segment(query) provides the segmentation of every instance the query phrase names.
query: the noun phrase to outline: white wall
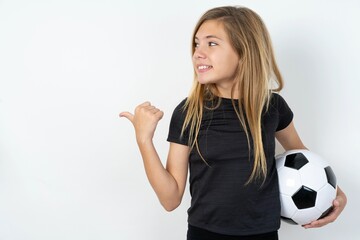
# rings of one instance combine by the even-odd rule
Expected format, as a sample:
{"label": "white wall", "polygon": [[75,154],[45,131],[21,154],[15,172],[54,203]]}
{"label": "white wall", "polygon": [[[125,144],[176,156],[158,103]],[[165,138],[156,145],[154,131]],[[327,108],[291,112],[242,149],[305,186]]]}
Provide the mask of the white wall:
{"label": "white wall", "polygon": [[280,239],[353,239],[360,234],[356,221],[359,215],[359,148],[359,82],[360,2],[355,0],[251,1],[159,1],[74,0],[50,1],[2,0],[0,4],[0,240],[124,239],[128,240],[149,239],[185,240],[186,224],[186,212],[190,199],[187,191],[181,206],[169,214],[162,209],[146,178],[130,122],[117,116],[120,111],[133,109],[140,102],[149,100],[166,112],[164,118],[159,124],[155,140],[160,155],[165,159],[168,146],[166,139],[169,121],[173,109],[188,93],[192,79],[192,69],[190,57],[190,39],[195,22],[205,10],[215,6],[240,4],[252,8],[262,16],[270,31],[279,65],[287,85],[282,93],[295,113],[295,122],[302,139],[309,148],[331,161],[339,184],[348,195],[348,205],[338,221],[321,229],[305,230],[301,227],[281,224]]}

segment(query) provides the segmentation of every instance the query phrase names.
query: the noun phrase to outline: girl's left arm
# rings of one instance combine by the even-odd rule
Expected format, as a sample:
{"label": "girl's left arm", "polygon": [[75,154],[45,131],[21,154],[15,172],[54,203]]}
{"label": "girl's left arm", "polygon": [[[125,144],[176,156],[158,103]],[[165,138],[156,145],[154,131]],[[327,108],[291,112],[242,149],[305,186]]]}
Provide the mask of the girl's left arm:
{"label": "girl's left arm", "polygon": [[[321,219],[314,221],[309,224],[303,225],[304,228],[314,228],[323,226],[327,224],[335,221],[341,213],[345,207],[347,202],[347,198],[344,192],[343,192],[338,185],[337,190],[337,195],[333,203],[333,210],[325,217]],[[275,133],[276,138],[286,151],[294,149],[307,149],[302,142],[295,128],[293,121],[285,128]]]}

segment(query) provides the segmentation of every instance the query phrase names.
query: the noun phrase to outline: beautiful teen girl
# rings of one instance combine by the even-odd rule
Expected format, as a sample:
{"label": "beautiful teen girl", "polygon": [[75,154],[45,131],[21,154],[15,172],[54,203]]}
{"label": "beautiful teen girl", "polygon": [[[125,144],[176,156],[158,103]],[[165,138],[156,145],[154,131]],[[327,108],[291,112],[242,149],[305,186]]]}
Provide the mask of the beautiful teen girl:
{"label": "beautiful teen girl", "polygon": [[[191,206],[188,211],[188,240],[254,239],[269,240],[278,239],[277,232],[280,226],[280,206],[278,180],[275,165],[275,138],[286,150],[306,148],[294,128],[293,113],[285,101],[278,93],[283,88],[283,81],[275,60],[269,34],[261,18],[253,11],[244,7],[220,7],[209,10],[201,17],[194,30],[192,52],[195,77],[192,89],[188,97],[177,106],[172,115],[168,138],[170,145],[166,167],[162,165],[152,140],[158,122],[164,113],[148,102],[136,106],[134,115],[128,112],[122,112],[120,116],[128,118],[135,128],[136,138],[144,163],[147,176],[162,205],[170,212],[180,204],[185,188],[188,170],[190,175]],[[346,205],[346,197],[339,187],[332,212],[326,217],[304,226],[305,228],[320,227],[335,220]]]}

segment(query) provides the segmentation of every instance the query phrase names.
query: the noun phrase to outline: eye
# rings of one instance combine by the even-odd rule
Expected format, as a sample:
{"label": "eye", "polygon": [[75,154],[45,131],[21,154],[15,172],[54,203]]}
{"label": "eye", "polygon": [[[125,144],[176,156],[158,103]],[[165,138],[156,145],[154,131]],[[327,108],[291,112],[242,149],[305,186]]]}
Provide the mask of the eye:
{"label": "eye", "polygon": [[194,48],[197,48],[199,45],[199,43],[195,42],[194,43]]}
{"label": "eye", "polygon": [[218,44],[214,42],[209,42],[208,45],[211,46],[217,46]]}

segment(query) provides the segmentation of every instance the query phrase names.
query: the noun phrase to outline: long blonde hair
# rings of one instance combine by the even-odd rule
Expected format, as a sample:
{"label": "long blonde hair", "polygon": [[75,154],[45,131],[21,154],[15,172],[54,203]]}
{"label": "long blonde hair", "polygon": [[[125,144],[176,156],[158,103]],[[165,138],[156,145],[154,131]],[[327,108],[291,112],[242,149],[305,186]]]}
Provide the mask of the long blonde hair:
{"label": "long blonde hair", "polygon": [[[195,51],[195,36],[198,30],[203,23],[208,20],[216,20],[221,22],[227,34],[234,49],[239,57],[238,69],[233,86],[231,90],[231,99],[236,90],[239,96],[237,108],[235,104],[236,100],[232,100],[234,108],[241,124],[245,131],[247,137],[250,160],[251,150],[249,132],[253,142],[253,149],[254,163],[252,172],[246,184],[254,180],[261,179],[265,180],[267,173],[267,168],[261,131],[261,119],[263,111],[268,108],[271,94],[274,91],[280,91],[283,86],[283,81],[275,60],[270,37],[265,25],[259,15],[253,11],[245,7],[235,7],[230,6],[215,8],[208,10],[199,20],[195,27],[192,38],[192,55]],[[193,85],[184,107],[187,112],[183,126],[182,133],[188,128],[189,130],[189,144],[192,148],[196,148],[202,159],[206,162],[202,156],[199,148],[197,140],[202,118],[205,100],[215,99],[218,94],[215,84],[200,84],[195,73]]]}

